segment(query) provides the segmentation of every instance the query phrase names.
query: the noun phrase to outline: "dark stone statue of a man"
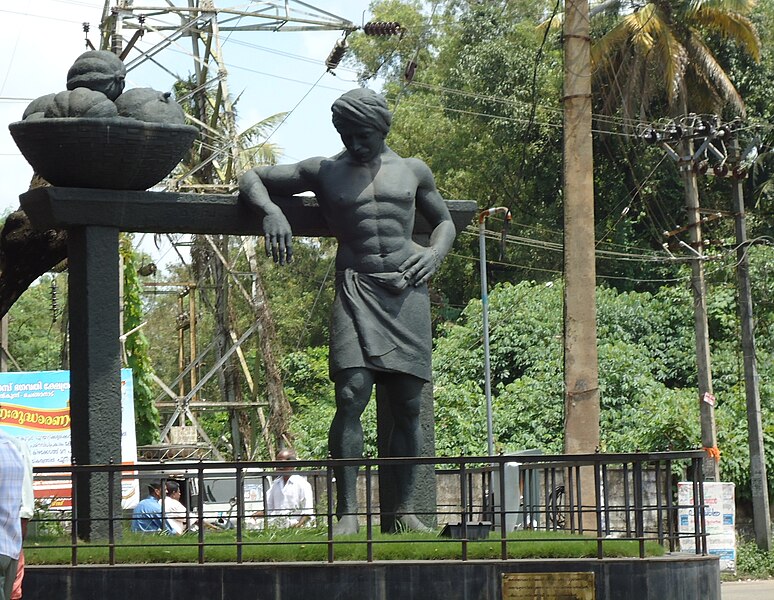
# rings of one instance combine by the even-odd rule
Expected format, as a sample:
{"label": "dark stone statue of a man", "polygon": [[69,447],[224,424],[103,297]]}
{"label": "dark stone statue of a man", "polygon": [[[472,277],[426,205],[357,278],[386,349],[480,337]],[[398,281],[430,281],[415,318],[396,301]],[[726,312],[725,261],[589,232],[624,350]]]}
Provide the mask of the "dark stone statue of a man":
{"label": "dark stone statue of a man", "polygon": [[[243,199],[263,217],[266,251],[282,264],[292,258],[291,229],[281,210],[270,200],[270,195],[287,196],[310,190],[315,194],[325,221],[338,242],[336,261],[336,291],[330,326],[330,375],[335,385],[337,411],[329,430],[329,450],[333,458],[357,458],[363,454],[363,433],[360,419],[375,386],[384,386],[395,424],[389,442],[390,456],[409,457],[418,455],[422,443],[419,416],[421,389],[431,378],[431,323],[427,282],[450,249],[456,235],[454,224],[427,165],[419,159],[400,157],[384,143],[393,118],[384,98],[370,90],[357,88],[342,95],[332,106],[333,122],[346,149],[332,158],[313,157],[291,165],[256,167],[240,177],[240,191]],[[357,533],[356,468],[347,467],[336,470],[337,500],[335,534]],[[401,467],[396,474],[397,499],[396,522],[400,528],[426,530],[413,511],[412,500],[416,467]],[[429,246],[422,246],[411,240],[416,210],[426,218],[432,228]]]}

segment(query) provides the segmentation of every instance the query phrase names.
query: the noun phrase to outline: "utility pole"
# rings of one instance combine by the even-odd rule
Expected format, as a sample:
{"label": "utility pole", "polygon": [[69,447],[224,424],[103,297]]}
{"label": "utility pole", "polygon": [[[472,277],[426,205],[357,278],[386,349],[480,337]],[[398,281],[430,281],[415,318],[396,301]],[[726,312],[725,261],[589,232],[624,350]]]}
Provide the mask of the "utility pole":
{"label": "utility pole", "polygon": [[[590,51],[589,0],[567,0],[565,6],[564,39],[564,238],[564,305],[565,309],[564,330],[565,430],[565,453],[594,453],[599,445],[599,403],[595,291],[596,278],[595,261],[594,204]],[[593,478],[591,484],[582,486],[592,498],[583,498],[583,505],[593,503]]]}
{"label": "utility pole", "polygon": [[[702,446],[709,455],[703,462],[702,469],[705,481],[719,481],[719,459],[714,412],[715,398],[713,394],[703,261],[707,260],[703,253],[702,222],[697,181],[697,172],[707,166],[705,156],[710,155],[714,158],[724,158],[721,152],[712,144],[713,140],[724,138],[729,130],[717,126],[717,116],[712,121],[699,119],[695,114],[687,115],[660,132],[651,126],[641,135],[646,142],[660,144],[668,155],[677,164],[683,180],[688,225],[664,234],[670,236],[689,231],[690,245],[679,241],[690,252],[691,272],[691,287],[693,302],[695,342],[697,359],[697,376]],[[694,139],[703,140],[697,152],[694,148]],[[670,142],[678,144],[678,150],[671,148]],[[726,168],[722,163],[718,167]]]}
{"label": "utility pole", "polygon": [[736,166],[732,171],[732,196],[737,248],[737,278],[739,293],[738,301],[742,333],[742,342],[750,460],[751,489],[753,505],[753,517],[756,542],[759,548],[766,551],[771,551],[772,545],[767,478],[763,440],[759,386],[759,379],[757,371],[752,300],[749,273],[748,245],[743,191],[743,183],[746,173],[744,169],[739,167],[740,157],[739,139],[733,134],[729,147],[731,164]]}
{"label": "utility pole", "polygon": [[689,121],[681,141],[682,155],[679,161],[679,168],[683,177],[686,207],[691,247],[695,255],[691,261],[691,286],[694,308],[695,336],[702,445],[712,454],[703,461],[704,481],[720,481],[717,450],[717,441],[714,412],[715,400],[712,387],[709,340],[703,260],[704,261],[699,199],[693,141],[694,129],[693,124]]}

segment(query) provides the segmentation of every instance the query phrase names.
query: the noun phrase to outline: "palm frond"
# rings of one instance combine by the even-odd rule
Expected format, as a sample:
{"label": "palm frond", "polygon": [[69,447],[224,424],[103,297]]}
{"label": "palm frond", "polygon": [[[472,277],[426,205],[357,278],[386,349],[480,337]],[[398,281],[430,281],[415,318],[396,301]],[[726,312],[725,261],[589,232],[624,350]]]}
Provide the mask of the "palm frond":
{"label": "palm frond", "polygon": [[654,70],[663,73],[662,79],[666,92],[668,104],[674,105],[682,89],[685,87],[684,76],[688,58],[686,50],[669,28],[664,28],[656,39],[655,45],[648,61]]}
{"label": "palm frond", "polygon": [[758,0],[690,0],[687,7],[686,12],[690,14],[709,8],[721,10],[725,12],[734,12],[744,14],[749,14],[756,6]]}
{"label": "palm frond", "polygon": [[247,142],[252,142],[265,137],[286,117],[287,113],[283,112],[268,117],[254,124],[242,131],[239,135],[240,140],[244,143]]}
{"label": "palm frond", "polygon": [[625,47],[629,39],[629,31],[626,25],[622,22],[617,25],[602,37],[593,42],[591,49],[591,60],[593,69],[605,69],[606,65],[616,54],[620,50]]}
{"label": "palm frond", "polygon": [[745,116],[745,107],[743,99],[729,78],[708,47],[696,32],[691,32],[686,41],[686,48],[694,68],[698,72],[703,72],[710,81],[721,98],[738,110],[741,115]]}
{"label": "palm frond", "polygon": [[727,12],[711,7],[707,7],[697,12],[694,17],[694,24],[716,33],[727,39],[731,40],[742,47],[757,63],[760,59],[761,51],[761,42],[754,24],[750,19],[740,14]]}
{"label": "palm frond", "polygon": [[649,3],[636,12],[624,17],[623,21],[629,30],[632,41],[635,45],[644,50],[648,50],[653,47],[656,39],[665,32],[669,30],[668,22],[666,21],[662,12],[655,3]]}

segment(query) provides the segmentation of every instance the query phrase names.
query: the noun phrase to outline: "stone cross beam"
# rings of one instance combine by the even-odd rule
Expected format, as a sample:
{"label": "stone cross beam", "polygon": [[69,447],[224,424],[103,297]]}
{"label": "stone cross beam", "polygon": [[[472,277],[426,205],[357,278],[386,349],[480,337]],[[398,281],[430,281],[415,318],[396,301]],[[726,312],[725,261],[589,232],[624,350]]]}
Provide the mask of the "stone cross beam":
{"label": "stone cross beam", "polygon": [[[71,382],[70,397],[72,453],[75,464],[83,466],[121,461],[120,380],[119,232],[217,234],[262,236],[261,219],[234,196],[218,195],[49,187],[35,189],[20,195],[21,205],[36,229],[66,229],[68,233]],[[104,500],[108,497],[108,480],[104,474],[76,474],[74,496],[80,521],[78,534],[82,539],[107,538],[109,509]],[[272,198],[284,212],[296,236],[331,236],[314,197]],[[473,201],[447,201],[458,232],[464,229],[478,210]],[[428,223],[418,214],[414,235],[420,243],[431,232]],[[429,425],[423,422],[423,428],[432,427],[432,394],[430,389]],[[120,511],[120,503],[112,508]]]}

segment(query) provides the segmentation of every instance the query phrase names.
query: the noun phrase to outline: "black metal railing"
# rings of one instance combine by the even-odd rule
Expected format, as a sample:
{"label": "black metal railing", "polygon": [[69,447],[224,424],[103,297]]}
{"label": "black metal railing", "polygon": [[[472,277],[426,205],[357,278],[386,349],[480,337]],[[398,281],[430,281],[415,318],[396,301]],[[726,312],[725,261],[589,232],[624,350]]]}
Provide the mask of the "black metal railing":
{"label": "black metal railing", "polygon": [[[289,540],[259,533],[271,530],[274,517],[264,512],[269,481],[286,462],[177,462],[35,468],[36,494],[39,510],[31,524],[27,547],[69,549],[70,564],[78,566],[84,547],[107,549],[105,563],[116,564],[116,551],[124,547],[171,545],[196,548],[196,561],[206,563],[208,547],[232,545],[237,563],[245,561],[245,549],[254,546],[298,544],[325,544],[327,562],[336,561],[338,543],[365,544],[365,561],[373,562],[375,544],[391,543],[376,532],[391,516],[379,502],[379,471],[405,464],[420,465],[434,473],[435,501],[431,506],[416,505],[417,517],[446,536],[437,542],[459,544],[461,560],[468,560],[470,545],[484,538],[499,543],[499,559],[507,559],[513,545],[545,541],[539,536],[518,537],[515,531],[559,532],[562,543],[595,540],[597,558],[604,558],[606,541],[616,538],[637,542],[639,557],[645,558],[647,542],[656,542],[669,551],[677,551],[683,543],[698,554],[707,554],[701,463],[707,456],[701,451],[657,453],[569,455],[524,454],[478,457],[296,461],[295,472],[307,476],[314,493],[316,538]],[[180,483],[189,534],[173,543],[159,536],[126,535],[134,518],[129,507],[150,480],[164,482],[172,478]],[[363,534],[357,538],[334,538],[335,467],[358,466],[359,521]],[[675,485],[678,479],[693,481],[692,503],[679,504]],[[678,526],[678,517],[690,515],[690,528]],[[168,516],[162,502],[160,516],[163,524]],[[411,541],[414,534],[407,532],[397,538]],[[230,531],[228,539],[211,531]],[[427,534],[416,536],[418,541],[427,542]],[[90,501],[82,502],[85,489]]]}

